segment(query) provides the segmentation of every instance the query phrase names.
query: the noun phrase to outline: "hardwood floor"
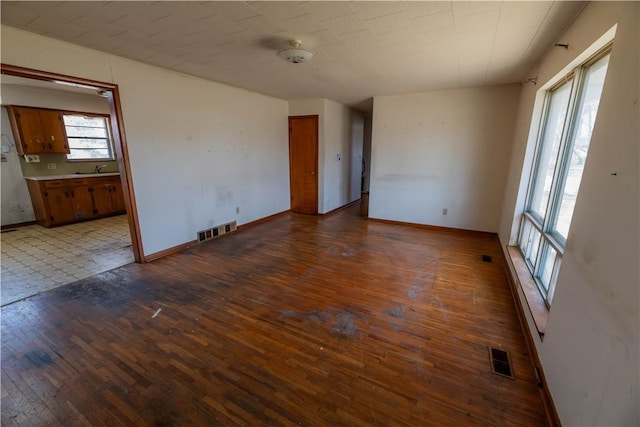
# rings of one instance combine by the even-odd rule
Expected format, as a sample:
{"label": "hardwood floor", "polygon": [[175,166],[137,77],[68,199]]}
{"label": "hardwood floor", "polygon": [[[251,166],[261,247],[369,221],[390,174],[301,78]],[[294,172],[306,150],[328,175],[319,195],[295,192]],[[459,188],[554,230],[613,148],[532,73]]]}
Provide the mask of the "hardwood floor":
{"label": "hardwood floor", "polygon": [[[446,230],[427,230],[364,220],[357,205],[324,218],[292,214],[205,243],[152,263],[128,265],[2,308],[2,425],[180,426],[193,425],[364,426],[545,425],[545,416],[523,337],[507,285],[500,248],[495,236]],[[510,351],[515,380],[491,374],[488,345]],[[491,255],[493,263],[482,262],[482,254]]]}

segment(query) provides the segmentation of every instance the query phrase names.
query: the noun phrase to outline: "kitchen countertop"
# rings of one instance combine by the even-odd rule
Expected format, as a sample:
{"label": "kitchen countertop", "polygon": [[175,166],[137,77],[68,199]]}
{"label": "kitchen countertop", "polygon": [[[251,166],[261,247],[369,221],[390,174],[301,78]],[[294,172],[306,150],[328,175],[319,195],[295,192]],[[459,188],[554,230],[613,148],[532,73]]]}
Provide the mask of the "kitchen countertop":
{"label": "kitchen countertop", "polygon": [[71,174],[61,175],[41,176],[25,177],[25,179],[35,181],[55,180],[66,179],[76,179],[87,178],[104,177],[119,176],[120,174],[119,172],[105,173],[93,173]]}

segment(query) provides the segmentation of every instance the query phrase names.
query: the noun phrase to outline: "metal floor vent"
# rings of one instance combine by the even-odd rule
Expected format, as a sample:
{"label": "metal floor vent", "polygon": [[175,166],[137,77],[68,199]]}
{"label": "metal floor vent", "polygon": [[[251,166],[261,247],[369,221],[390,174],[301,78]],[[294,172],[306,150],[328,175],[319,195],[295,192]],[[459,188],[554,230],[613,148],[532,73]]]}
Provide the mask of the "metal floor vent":
{"label": "metal floor vent", "polygon": [[492,372],[495,374],[507,377],[508,378],[514,379],[513,373],[508,352],[498,349],[491,347],[489,347],[490,360]]}
{"label": "metal floor vent", "polygon": [[488,255],[482,255],[482,261],[485,262],[490,262],[488,263],[492,262],[492,257]]}
{"label": "metal floor vent", "polygon": [[210,228],[197,232],[197,239],[198,243],[218,237],[221,235],[234,231],[237,229],[236,221]]}

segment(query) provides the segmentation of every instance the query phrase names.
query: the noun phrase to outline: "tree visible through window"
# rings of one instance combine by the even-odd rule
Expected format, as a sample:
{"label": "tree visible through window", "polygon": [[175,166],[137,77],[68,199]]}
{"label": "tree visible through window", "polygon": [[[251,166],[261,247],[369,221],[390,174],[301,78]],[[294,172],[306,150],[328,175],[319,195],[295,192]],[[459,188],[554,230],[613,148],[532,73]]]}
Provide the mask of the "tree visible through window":
{"label": "tree visible through window", "polygon": [[551,301],[575,206],[606,74],[610,53],[604,53],[572,71],[559,83],[547,91],[527,198],[527,203],[520,230],[519,246],[525,260],[547,304]]}
{"label": "tree visible through window", "polygon": [[70,153],[66,156],[68,160],[113,160],[113,155],[109,135],[108,122],[106,117],[96,116],[70,115],[64,114],[64,121]]}

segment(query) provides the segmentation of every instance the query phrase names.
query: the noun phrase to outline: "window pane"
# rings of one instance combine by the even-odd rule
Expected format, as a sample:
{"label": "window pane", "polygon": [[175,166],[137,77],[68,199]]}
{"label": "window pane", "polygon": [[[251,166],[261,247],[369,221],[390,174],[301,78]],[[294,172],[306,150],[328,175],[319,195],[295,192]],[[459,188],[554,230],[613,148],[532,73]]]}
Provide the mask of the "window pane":
{"label": "window pane", "polygon": [[586,71],[584,83],[572,135],[571,154],[568,170],[565,177],[559,211],[553,229],[566,239],[567,237],[581,180],[589,146],[608,65],[609,54],[590,66]]}
{"label": "window pane", "polygon": [[77,149],[71,149],[69,155],[68,153],[67,158],[71,160],[92,159],[111,159],[110,154],[108,149],[93,149],[89,150]]}
{"label": "window pane", "polygon": [[534,214],[542,219],[546,217],[546,213],[549,201],[549,196],[553,179],[556,164],[568,106],[572,83],[572,79],[549,94],[550,98],[548,106],[548,111],[545,118],[543,134],[539,142],[539,149],[535,175],[535,180],[533,184],[529,210]]}
{"label": "window pane", "polygon": [[68,140],[70,149],[79,148],[94,148],[99,149],[101,148],[108,149],[109,145],[108,140],[104,139],[72,138]]}
{"label": "window pane", "polygon": [[68,142],[70,149],[70,154],[67,155],[67,159],[72,160],[112,159],[111,144],[109,139],[108,122],[106,117],[93,117],[78,115],[63,115]]}
{"label": "window pane", "polygon": [[555,262],[557,257],[557,253],[549,244],[545,242],[545,249],[541,265],[541,269],[538,276],[542,285],[546,291],[548,291],[551,280]]}
{"label": "window pane", "polygon": [[527,251],[529,242],[529,237],[531,230],[532,226],[530,221],[525,217],[523,217],[523,225],[520,237],[519,245],[522,253],[526,255]]}
{"label": "window pane", "polygon": [[532,226],[528,238],[527,246],[527,250],[524,255],[526,260],[535,268],[537,260],[538,255],[538,251],[540,244],[540,240],[541,236],[537,229]]}
{"label": "window pane", "polygon": [[100,137],[104,138],[108,136],[106,128],[102,127],[102,128],[89,127],[73,126],[66,126],[66,132],[68,137]]}
{"label": "window pane", "polygon": [[64,119],[65,126],[72,126],[95,127],[102,128],[106,127],[105,122],[106,122],[105,118],[99,117],[88,117],[76,115],[64,115],[63,119]]}

